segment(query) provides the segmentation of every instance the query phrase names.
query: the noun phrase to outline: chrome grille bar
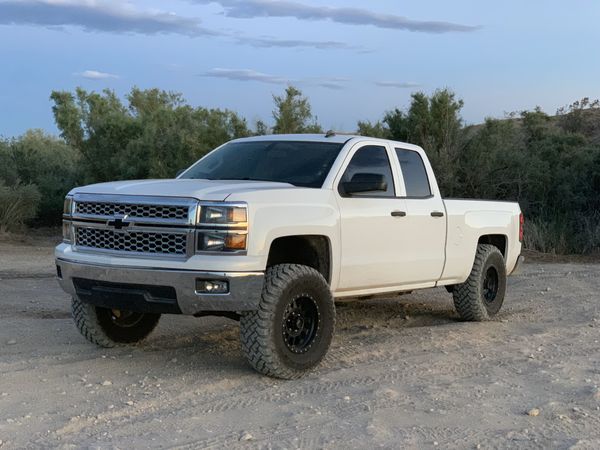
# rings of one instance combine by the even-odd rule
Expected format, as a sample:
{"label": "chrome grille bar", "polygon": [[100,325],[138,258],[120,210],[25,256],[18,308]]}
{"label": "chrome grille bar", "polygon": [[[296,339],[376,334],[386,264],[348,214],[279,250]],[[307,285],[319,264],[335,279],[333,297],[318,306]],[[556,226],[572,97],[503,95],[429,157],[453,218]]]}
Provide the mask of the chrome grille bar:
{"label": "chrome grille bar", "polygon": [[96,216],[113,216],[117,214],[126,215],[132,218],[149,218],[172,219],[187,219],[188,215],[188,207],[184,206],[150,205],[152,204],[128,204],[93,202],[85,201],[76,203],[75,213]]}
{"label": "chrome grille bar", "polygon": [[198,205],[198,201],[194,199],[174,197],[142,196],[114,195],[88,194],[75,194],[73,218],[76,219],[109,221],[117,217],[126,216],[128,221],[138,224],[179,225],[186,225],[191,226],[195,224]]}
{"label": "chrome grille bar", "polygon": [[198,208],[198,200],[185,198],[88,194],[75,194],[74,199],[73,215],[74,237],[74,251],[109,253],[118,256],[127,256],[165,258],[185,258],[193,255],[195,251],[195,225]]}
{"label": "chrome grille bar", "polygon": [[128,231],[122,232],[115,230],[106,228],[80,227],[75,227],[75,244],[79,247],[92,249],[111,250],[125,252],[140,253],[144,253],[156,255],[186,255],[187,237],[186,233],[160,233],[141,231]]}

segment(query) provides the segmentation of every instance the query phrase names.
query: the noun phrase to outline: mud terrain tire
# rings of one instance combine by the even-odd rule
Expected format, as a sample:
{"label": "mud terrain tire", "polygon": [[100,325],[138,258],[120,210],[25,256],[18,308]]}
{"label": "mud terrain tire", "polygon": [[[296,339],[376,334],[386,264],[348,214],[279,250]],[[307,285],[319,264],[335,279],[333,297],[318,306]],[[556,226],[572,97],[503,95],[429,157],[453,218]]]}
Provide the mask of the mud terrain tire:
{"label": "mud terrain tire", "polygon": [[82,335],[89,341],[99,346],[109,348],[121,344],[129,344],[139,342],[148,336],[156,326],[160,318],[160,314],[139,313],[101,308],[81,301],[75,296],[72,300],[72,315],[76,326]]}
{"label": "mud terrain tire", "polygon": [[503,255],[497,247],[487,244],[480,244],[477,248],[475,259],[469,278],[463,283],[455,286],[453,290],[454,305],[461,318],[468,321],[481,321],[488,320],[499,311],[503,303],[506,289],[506,268]]}
{"label": "mud terrain tire", "polygon": [[242,351],[252,367],[262,374],[283,379],[294,379],[302,376],[318,365],[328,351],[334,331],[335,323],[335,308],[329,285],[320,273],[311,267],[295,264],[279,264],[267,269],[259,310],[245,313],[241,316],[240,325]]}

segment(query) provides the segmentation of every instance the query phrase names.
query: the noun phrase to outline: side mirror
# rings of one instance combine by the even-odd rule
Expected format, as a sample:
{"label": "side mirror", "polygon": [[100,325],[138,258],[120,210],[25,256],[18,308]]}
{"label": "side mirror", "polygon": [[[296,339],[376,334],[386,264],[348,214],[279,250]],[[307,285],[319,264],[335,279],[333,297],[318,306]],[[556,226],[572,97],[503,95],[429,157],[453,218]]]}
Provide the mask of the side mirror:
{"label": "side mirror", "polygon": [[186,169],[179,169],[181,170],[177,171],[175,178],[177,178],[184,172],[185,172]]}
{"label": "side mirror", "polygon": [[341,183],[345,194],[350,194],[377,191],[387,191],[387,184],[384,175],[371,173],[357,173],[352,176],[351,181]]}

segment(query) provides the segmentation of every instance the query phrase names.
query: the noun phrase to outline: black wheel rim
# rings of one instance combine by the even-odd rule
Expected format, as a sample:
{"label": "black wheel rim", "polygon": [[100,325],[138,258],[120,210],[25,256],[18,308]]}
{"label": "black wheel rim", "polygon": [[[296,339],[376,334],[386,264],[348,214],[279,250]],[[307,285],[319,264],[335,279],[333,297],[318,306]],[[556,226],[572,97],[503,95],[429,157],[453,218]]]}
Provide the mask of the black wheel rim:
{"label": "black wheel rim", "polygon": [[110,312],[110,318],[112,323],[117,326],[123,328],[128,328],[133,327],[139,323],[143,318],[144,314],[125,310],[111,309]]}
{"label": "black wheel rim", "polygon": [[491,303],[495,300],[498,292],[499,284],[499,279],[497,270],[493,267],[489,267],[486,273],[483,284],[483,295],[486,302]]}
{"label": "black wheel rim", "polygon": [[283,339],[287,348],[293,353],[306,353],[311,347],[314,342],[318,332],[320,316],[317,304],[313,298],[307,295],[303,295],[298,297],[288,304],[283,314],[282,329]]}

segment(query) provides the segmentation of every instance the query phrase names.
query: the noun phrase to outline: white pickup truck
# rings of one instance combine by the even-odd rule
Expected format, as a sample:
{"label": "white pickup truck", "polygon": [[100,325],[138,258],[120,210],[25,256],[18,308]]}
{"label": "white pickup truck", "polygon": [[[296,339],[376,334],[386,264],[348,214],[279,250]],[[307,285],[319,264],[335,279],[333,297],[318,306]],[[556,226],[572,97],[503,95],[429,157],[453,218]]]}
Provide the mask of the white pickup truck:
{"label": "white pickup truck", "polygon": [[140,341],[154,329],[161,314],[218,315],[240,319],[242,351],[252,366],[262,374],[283,378],[297,378],[320,363],[331,343],[335,321],[335,298],[381,295],[444,286],[452,293],[459,316],[466,320],[485,320],[497,313],[504,300],[507,276],[515,271],[520,262],[523,220],[518,203],[469,200],[443,200],[427,157],[420,147],[400,142],[330,133],[323,135],[273,135],[232,140],[208,154],[174,179],[109,182],[72,189],[65,199],[62,243],[55,250],[58,279],[63,289],[72,296],[72,313],[78,329],[90,341],[104,347]]}

